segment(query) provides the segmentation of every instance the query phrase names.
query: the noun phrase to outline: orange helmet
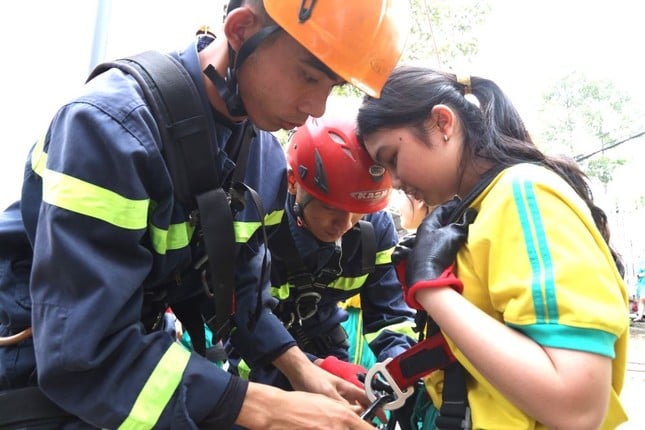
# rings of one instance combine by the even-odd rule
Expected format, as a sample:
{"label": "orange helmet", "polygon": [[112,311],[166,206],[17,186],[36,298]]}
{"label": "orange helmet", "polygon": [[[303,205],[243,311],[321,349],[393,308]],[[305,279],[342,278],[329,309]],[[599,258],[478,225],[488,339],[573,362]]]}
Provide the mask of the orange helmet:
{"label": "orange helmet", "polygon": [[370,96],[379,97],[382,87],[401,56],[409,27],[409,5],[407,1],[393,0],[264,0],[265,9],[271,18],[290,35],[340,77],[359,88]]}
{"label": "orange helmet", "polygon": [[386,170],[372,160],[367,152],[359,143],[356,136],[356,127],[353,115],[341,116],[337,114],[327,114],[320,118],[310,117],[305,124],[297,129],[290,139],[287,150],[287,159],[297,181],[309,195],[329,206],[352,213],[371,213],[382,209],[387,205],[391,188],[391,179]]}

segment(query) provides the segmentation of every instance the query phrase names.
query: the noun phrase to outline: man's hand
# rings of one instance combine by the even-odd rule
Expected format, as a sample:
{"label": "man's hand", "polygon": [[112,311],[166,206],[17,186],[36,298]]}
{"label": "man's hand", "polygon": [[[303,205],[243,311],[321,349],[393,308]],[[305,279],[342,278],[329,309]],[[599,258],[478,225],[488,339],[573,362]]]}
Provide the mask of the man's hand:
{"label": "man's hand", "polygon": [[[267,430],[299,429],[312,430],[348,430],[374,430],[373,426],[360,418],[359,414],[363,408],[357,405],[351,405],[343,401],[334,400],[322,395],[296,391],[288,392],[266,385],[254,383],[249,383],[249,387],[236,424],[250,429]],[[351,387],[357,388],[347,382],[343,381]],[[320,368],[321,373],[326,373]]]}
{"label": "man's hand", "polygon": [[322,369],[309,360],[309,359],[296,345],[286,351],[273,362],[274,366],[278,368],[288,379],[294,390],[305,391],[312,393],[319,393],[336,400],[343,401],[353,405],[358,404],[366,408],[369,404],[369,400],[364,390],[351,383],[340,378]]}

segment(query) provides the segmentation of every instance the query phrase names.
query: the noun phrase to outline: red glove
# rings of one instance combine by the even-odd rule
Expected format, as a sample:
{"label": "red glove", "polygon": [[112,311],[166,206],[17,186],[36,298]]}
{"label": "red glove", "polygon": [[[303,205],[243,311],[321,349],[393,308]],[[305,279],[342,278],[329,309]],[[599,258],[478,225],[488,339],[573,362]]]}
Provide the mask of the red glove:
{"label": "red glove", "polygon": [[326,371],[339,377],[353,384],[362,389],[364,388],[364,384],[359,381],[358,376],[360,374],[366,374],[367,370],[362,366],[343,361],[334,356],[328,356],[320,362],[319,366]]}

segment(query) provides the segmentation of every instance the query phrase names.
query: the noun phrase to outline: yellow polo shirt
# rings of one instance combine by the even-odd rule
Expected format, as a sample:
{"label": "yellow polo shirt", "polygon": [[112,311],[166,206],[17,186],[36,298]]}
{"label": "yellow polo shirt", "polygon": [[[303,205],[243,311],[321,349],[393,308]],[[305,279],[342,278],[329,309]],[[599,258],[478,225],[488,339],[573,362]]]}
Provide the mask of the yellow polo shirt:
{"label": "yellow polo shirt", "polygon": [[[628,297],[624,283],[616,268],[610,252],[597,228],[585,203],[561,177],[546,168],[531,164],[520,164],[502,171],[471,205],[478,210],[478,216],[469,229],[468,240],[457,256],[457,274],[464,284],[463,296],[497,320],[525,334],[540,345],[592,352],[613,358],[613,374],[611,398],[603,429],[614,429],[628,418],[618,400],[625,376],[628,334]],[[472,413],[473,429],[545,429],[544,425],[532,419],[511,403],[484,378],[448,339],[450,346],[467,371],[468,398]],[[424,382],[436,406],[440,407],[443,372],[437,371]]]}

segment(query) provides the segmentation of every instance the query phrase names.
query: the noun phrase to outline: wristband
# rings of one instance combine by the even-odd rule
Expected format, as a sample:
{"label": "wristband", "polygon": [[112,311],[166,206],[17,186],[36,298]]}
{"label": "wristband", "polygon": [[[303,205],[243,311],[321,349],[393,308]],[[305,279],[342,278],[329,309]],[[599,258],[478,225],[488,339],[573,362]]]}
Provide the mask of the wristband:
{"label": "wristband", "polygon": [[405,296],[405,300],[408,305],[414,309],[423,310],[425,309],[416,301],[415,294],[421,290],[431,288],[437,288],[450,287],[462,295],[463,289],[463,284],[461,280],[455,276],[452,270],[453,265],[449,265],[439,277],[431,280],[425,280],[417,282],[408,289]]}

